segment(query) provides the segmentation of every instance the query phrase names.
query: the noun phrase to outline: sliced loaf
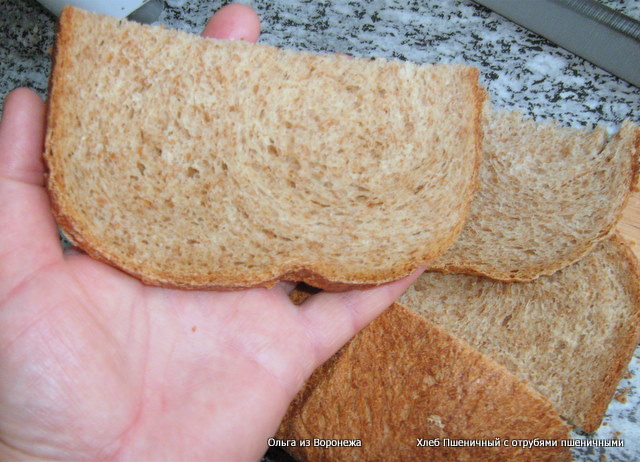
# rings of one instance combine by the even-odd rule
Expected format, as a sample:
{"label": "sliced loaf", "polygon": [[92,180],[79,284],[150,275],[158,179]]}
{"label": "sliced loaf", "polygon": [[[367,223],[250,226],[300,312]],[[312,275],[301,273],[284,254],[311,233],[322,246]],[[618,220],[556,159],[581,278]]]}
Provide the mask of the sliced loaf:
{"label": "sliced loaf", "polygon": [[[276,436],[283,441],[293,440],[298,444],[284,448],[300,461],[443,461],[570,461],[570,451],[557,440],[568,439],[568,428],[554,411],[549,401],[496,363],[425,318],[399,305],[394,305],[374,321],[311,376],[308,382],[290,406]],[[522,448],[511,444],[512,440],[532,440],[536,438],[556,441],[557,447]],[[323,446],[315,440],[360,440],[361,447]],[[302,447],[299,442],[306,439],[312,443]],[[460,445],[459,440],[470,440]]]}
{"label": "sliced loaf", "polygon": [[480,186],[472,204],[468,219],[458,239],[444,254],[429,265],[432,270],[480,275],[504,281],[525,281],[550,274],[578,260],[614,230],[634,184],[640,155],[640,128],[627,121],[608,143],[606,131],[601,126],[592,131],[571,129],[552,123],[540,123],[522,119],[521,114],[514,112],[494,111],[487,105],[483,116],[484,158],[480,172]]}
{"label": "sliced loaf", "polygon": [[[362,447],[289,446],[285,448],[300,461],[422,460],[513,460],[517,461],[570,460],[570,454],[560,441],[556,448],[537,448],[445,446],[444,441],[504,439],[554,440],[567,438],[567,428],[556,412],[590,432],[596,429],[640,337],[640,287],[637,258],[617,235],[613,235],[580,261],[552,275],[527,283],[506,283],[475,276],[424,273],[401,299],[365,329],[314,373],[291,404],[276,436],[282,440],[360,439]],[[297,289],[290,295],[295,304],[302,303],[310,294]],[[419,447],[417,438],[440,445]]]}
{"label": "sliced loaf", "polygon": [[618,236],[614,236],[601,243],[583,259],[549,277],[542,277],[530,283],[505,283],[474,276],[424,273],[398,301],[498,362],[520,378],[527,381],[552,402],[560,414],[588,432],[594,431],[599,425],[640,339],[640,287],[637,258]]}
{"label": "sliced loaf", "polygon": [[446,251],[460,231],[476,186],[481,150],[480,116],[484,95],[477,82],[477,70],[468,66],[429,65],[317,55],[246,43],[205,39],[183,32],[141,25],[66,7],[61,16],[51,84],[45,158],[49,171],[47,184],[58,223],[69,238],[88,253],[152,284],[190,289],[271,286],[281,279],[302,280],[327,289],[374,285],[401,278]]}

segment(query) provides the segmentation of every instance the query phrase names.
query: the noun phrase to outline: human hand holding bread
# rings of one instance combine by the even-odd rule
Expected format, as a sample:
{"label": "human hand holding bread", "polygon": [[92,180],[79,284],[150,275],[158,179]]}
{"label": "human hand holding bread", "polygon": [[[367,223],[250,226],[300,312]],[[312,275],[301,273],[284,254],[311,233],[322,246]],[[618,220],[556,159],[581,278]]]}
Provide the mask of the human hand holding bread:
{"label": "human hand holding bread", "polygon": [[[7,258],[12,270],[8,301],[42,292],[42,281],[54,287],[41,309],[3,310],[18,333],[9,338],[10,352],[49,338],[86,342],[85,349],[64,359],[84,359],[81,384],[102,383],[56,415],[105,416],[99,455],[170,455],[202,450],[193,457],[206,458],[210,444],[225,440],[224,428],[254,445],[228,440],[214,448],[219,457],[255,457],[275,430],[279,414],[311,371],[403,291],[408,280],[368,291],[316,295],[296,311],[287,300],[292,278],[330,289],[374,286],[403,276],[441,254],[462,231],[452,248],[431,269],[487,275],[504,280],[527,280],[555,272],[592,251],[609,234],[626,201],[638,167],[633,152],[637,129],[629,124],[609,145],[601,129],[584,135],[522,121],[519,115],[483,112],[489,126],[479,133],[482,92],[474,81],[478,73],[464,66],[420,67],[396,62],[353,60],[284,52],[268,47],[208,42],[70,12],[63,21],[52,84],[46,152],[46,181],[54,216],[67,236],[90,255],[161,289],[154,289],[74,251],[51,257],[55,231],[41,238],[42,248],[27,267]],[[501,436],[562,438],[567,428],[558,415],[563,403],[551,403],[534,379],[526,380],[451,327],[442,328],[396,307],[339,353],[307,385],[280,428],[279,437],[345,437],[347,431],[370,431],[366,452],[351,452],[352,457],[399,457],[419,436],[488,437],[499,431]],[[257,18],[242,7],[232,7],[211,20],[209,32],[218,37],[257,39]],[[631,263],[601,278],[583,270],[568,279],[562,270],[553,287],[610,277],[631,297],[621,303],[620,312],[633,317],[636,286]],[[42,114],[40,102],[18,91],[7,104],[3,134],[6,144],[21,145],[13,113]],[[535,141],[547,130],[550,157],[490,147],[528,137]],[[5,177],[27,170],[41,200],[40,227],[44,216],[54,231],[41,183],[41,166],[15,164]],[[442,305],[456,311],[450,287],[474,287],[465,276],[442,276]],[[50,354],[28,356],[53,372],[75,370],[52,348]],[[430,275],[402,300],[407,304],[431,302]],[[448,460],[479,456],[470,451],[432,452],[417,445],[415,454]],[[179,291],[169,289],[274,287],[222,294]],[[187,434],[205,443],[186,447],[184,435],[174,437],[168,429],[180,421]],[[7,384],[34,379],[27,368],[16,368]],[[505,448],[486,456],[513,458],[532,454]],[[615,366],[623,363],[635,334],[630,331]],[[96,48],[82,38],[95,32],[107,43]],[[489,326],[520,325],[509,314]],[[64,294],[83,308],[70,309],[59,299]],[[568,451],[549,451],[547,460],[562,460]],[[480,138],[484,138],[485,156],[478,174]],[[507,293],[501,283],[480,292]],[[32,207],[15,200],[14,215]],[[502,425],[482,426],[487,414]],[[41,149],[22,143],[35,159]],[[234,398],[250,390],[252,402]],[[320,460],[334,453],[315,448]],[[123,396],[114,407],[104,397]],[[598,424],[600,404],[589,425]],[[189,46],[166,47],[174,39]],[[408,412],[417,428],[404,423]],[[552,230],[573,229],[559,237]],[[544,277],[530,287],[544,287]],[[76,60],[90,52],[91,61]],[[26,233],[12,242],[26,242]]]}
{"label": "human hand holding bread", "polygon": [[[287,406],[310,373],[395,299],[417,275],[369,290],[317,295],[299,310],[287,298],[293,284],[283,282],[268,290],[263,288],[232,292],[190,292],[146,286],[130,276],[73,249],[62,253],[44,184],[42,163],[45,111],[43,102],[31,91],[19,88],[10,94],[5,103],[0,134],[0,226],[3,232],[0,266],[0,460],[30,459],[103,460],[112,458],[194,460],[247,460],[259,458],[265,451],[267,439],[274,434]],[[229,6],[214,16],[203,35],[256,41],[259,31],[257,15],[244,6]]]}

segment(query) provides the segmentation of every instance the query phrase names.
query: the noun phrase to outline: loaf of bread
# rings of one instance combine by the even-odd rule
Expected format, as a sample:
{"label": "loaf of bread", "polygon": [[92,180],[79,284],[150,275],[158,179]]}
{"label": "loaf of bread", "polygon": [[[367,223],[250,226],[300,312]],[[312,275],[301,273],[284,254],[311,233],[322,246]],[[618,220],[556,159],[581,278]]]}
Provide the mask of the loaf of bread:
{"label": "loaf of bread", "polygon": [[[367,327],[319,369],[315,372],[289,408],[276,437],[299,462],[346,461],[362,462],[371,461],[515,461],[570,461],[570,451],[559,441],[568,438],[568,427],[559,417],[548,400],[496,363],[424,317],[400,305],[394,305]],[[532,440],[536,438],[557,441],[557,447],[522,448],[511,444],[511,440]],[[359,440],[360,447],[330,446],[322,441]],[[300,446],[299,441],[311,441],[310,446]]]}
{"label": "loaf of bread", "polygon": [[[598,244],[591,254],[557,273],[528,283],[506,283],[477,276],[424,273],[396,303],[314,373],[289,408],[276,436],[282,440],[319,439],[361,439],[361,448],[286,447],[299,461],[392,460],[533,460],[565,460],[571,458],[560,441],[557,448],[523,450],[515,447],[444,447],[444,439],[488,440],[494,438],[542,440],[566,438],[566,428],[555,412],[589,432],[597,428],[640,338],[640,284],[637,258],[616,234]],[[417,440],[440,440],[440,447],[417,447]],[[291,298],[298,304],[306,298],[305,292],[293,291]]]}
{"label": "loaf of bread", "polygon": [[480,186],[472,204],[468,219],[461,234],[449,250],[429,266],[431,270],[482,275],[505,281],[525,281],[551,274],[584,256],[614,230],[636,181],[640,151],[640,128],[627,121],[609,142],[602,126],[590,131],[562,127],[555,123],[540,123],[523,119],[518,112],[492,111],[487,105],[483,116],[484,158],[480,172]]}
{"label": "loaf of bread", "polygon": [[356,59],[282,50],[264,45],[206,39],[178,31],[140,25],[67,7],[60,19],[51,84],[45,158],[49,170],[47,184],[57,222],[72,242],[96,258],[112,264],[150,284],[190,289],[270,286],[283,279],[300,280],[328,289],[374,285],[401,278],[444,252],[460,232],[476,187],[481,153],[481,113],[484,95],[477,82],[478,70],[462,65],[421,65],[395,61]]}

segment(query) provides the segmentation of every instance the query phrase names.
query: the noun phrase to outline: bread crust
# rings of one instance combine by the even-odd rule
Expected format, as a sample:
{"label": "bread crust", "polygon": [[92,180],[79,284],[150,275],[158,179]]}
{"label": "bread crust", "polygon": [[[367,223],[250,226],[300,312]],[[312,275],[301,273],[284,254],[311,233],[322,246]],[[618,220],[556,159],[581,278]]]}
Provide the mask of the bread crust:
{"label": "bread crust", "polygon": [[[381,277],[378,273],[373,272],[371,276],[363,275],[360,280],[347,282],[331,279],[323,274],[321,270],[317,271],[308,268],[292,269],[284,269],[277,277],[251,284],[247,284],[242,282],[237,285],[220,285],[209,281],[225,275],[202,276],[193,275],[183,280],[178,280],[173,274],[165,273],[150,278],[149,272],[141,271],[131,268],[128,262],[112,257],[103,252],[90,241],[84,238],[82,233],[76,233],[73,219],[61,213],[55,198],[51,194],[52,212],[58,224],[65,234],[66,238],[75,246],[84,251],[94,259],[115,267],[137,279],[147,285],[173,289],[190,290],[204,290],[227,291],[243,290],[251,288],[270,288],[283,281],[302,282],[327,291],[336,292],[358,289],[362,290],[374,287],[400,279],[407,276],[424,264],[407,264],[406,269],[398,271],[395,275]],[[448,246],[444,244],[436,255],[425,257],[427,262],[432,260],[445,251]],[[331,268],[327,268],[327,273],[331,272]],[[463,226],[461,222],[458,231]],[[453,242],[455,236],[450,239]]]}
{"label": "bread crust", "polygon": [[[46,118],[45,151],[43,155],[44,177],[45,186],[49,196],[53,215],[57,222],[60,213],[56,191],[49,186],[53,183],[51,176],[52,162],[54,162],[54,153],[51,151],[52,139],[58,129],[57,125],[60,118],[59,102],[65,95],[65,90],[62,83],[63,81],[60,77],[61,70],[68,65],[64,62],[67,58],[63,51],[71,39],[69,29],[60,27],[63,22],[69,23],[73,21],[73,10],[64,7],[56,27],[56,39],[54,42],[52,53],[52,70],[48,85],[48,97],[46,101]],[[55,189],[65,186],[59,184]]]}
{"label": "bread crust", "polygon": [[581,426],[587,432],[595,432],[601,425],[607,409],[616,391],[618,384],[625,374],[628,366],[633,356],[635,349],[640,342],[640,265],[637,257],[630,248],[627,242],[617,231],[609,238],[619,251],[619,256],[629,267],[630,271],[626,274],[627,280],[625,286],[631,289],[634,309],[631,324],[632,328],[616,347],[616,355],[600,389],[600,393],[593,397],[593,401],[584,413],[584,421]]}
{"label": "bread crust", "polygon": [[299,461],[372,461],[376,460],[487,461],[534,461],[571,460],[569,449],[561,447],[525,449],[514,447],[428,447],[418,447],[417,439],[479,439],[568,439],[568,428],[553,410],[548,400],[512,375],[508,371],[422,317],[396,303],[315,372],[290,406],[275,437],[286,440],[319,439],[360,439],[362,447],[286,447]]}
{"label": "bread crust", "polygon": [[473,101],[469,102],[473,108],[472,131],[469,135],[474,145],[472,174],[457,211],[459,218],[448,234],[426,243],[420,252],[397,261],[385,269],[373,268],[357,271],[347,265],[330,265],[320,262],[313,264],[291,263],[247,276],[247,271],[224,272],[210,267],[206,273],[179,274],[171,271],[163,271],[127,258],[122,258],[110,250],[99,236],[93,235],[77,212],[75,204],[68,202],[69,189],[58,165],[62,153],[56,152],[56,147],[64,135],[65,125],[73,122],[65,119],[61,106],[72,89],[63,77],[68,71],[71,58],[68,54],[68,44],[73,38],[74,22],[83,20],[85,13],[73,8],[65,8],[61,14],[53,60],[54,64],[50,82],[50,97],[48,103],[48,121],[44,160],[46,168],[45,183],[50,196],[52,212],[63,233],[78,247],[95,259],[116,267],[147,284],[161,287],[198,290],[235,290],[256,287],[271,287],[283,280],[302,281],[320,288],[333,291],[372,287],[402,278],[441,255],[454,241],[461,231],[473,197],[479,183],[478,172],[482,155],[481,109],[486,95],[477,84],[478,69],[467,68],[465,76],[474,92]]}

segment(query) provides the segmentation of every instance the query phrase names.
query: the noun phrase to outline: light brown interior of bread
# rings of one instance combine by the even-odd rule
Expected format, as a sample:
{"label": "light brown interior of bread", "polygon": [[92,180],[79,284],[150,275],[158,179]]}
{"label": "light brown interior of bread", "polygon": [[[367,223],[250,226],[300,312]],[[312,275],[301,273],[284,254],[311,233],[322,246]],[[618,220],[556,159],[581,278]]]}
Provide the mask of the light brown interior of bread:
{"label": "light brown interior of bread", "polygon": [[487,105],[484,115],[484,156],[480,172],[480,185],[462,232],[451,248],[429,266],[434,270],[482,275],[496,279],[524,281],[551,274],[581,258],[614,229],[630,194],[637,168],[640,145],[640,129],[630,123],[624,123],[619,133],[608,144],[606,131],[601,126],[592,131],[562,127],[555,123],[539,123],[522,117],[518,112],[492,111]]}
{"label": "light brown interior of bread", "polygon": [[480,141],[479,127],[480,101],[476,70],[463,66],[422,66],[406,63],[316,55],[245,43],[202,39],[182,32],[142,26],[73,10],[64,20],[53,83],[50,131],[46,158],[52,172],[49,184],[62,226],[76,243],[128,271],[144,275],[147,279],[194,286],[246,286],[304,269],[321,274],[325,279],[358,283],[377,283],[401,277],[445,251],[460,230],[476,183]]}
{"label": "light brown interior of bread", "polygon": [[505,283],[474,276],[424,273],[398,301],[497,361],[519,377],[529,382],[551,401],[562,415],[589,432],[599,426],[617,385],[623,374],[639,339],[640,295],[636,260],[627,247],[616,238],[604,241],[591,253],[578,262],[550,276],[528,283]]}

